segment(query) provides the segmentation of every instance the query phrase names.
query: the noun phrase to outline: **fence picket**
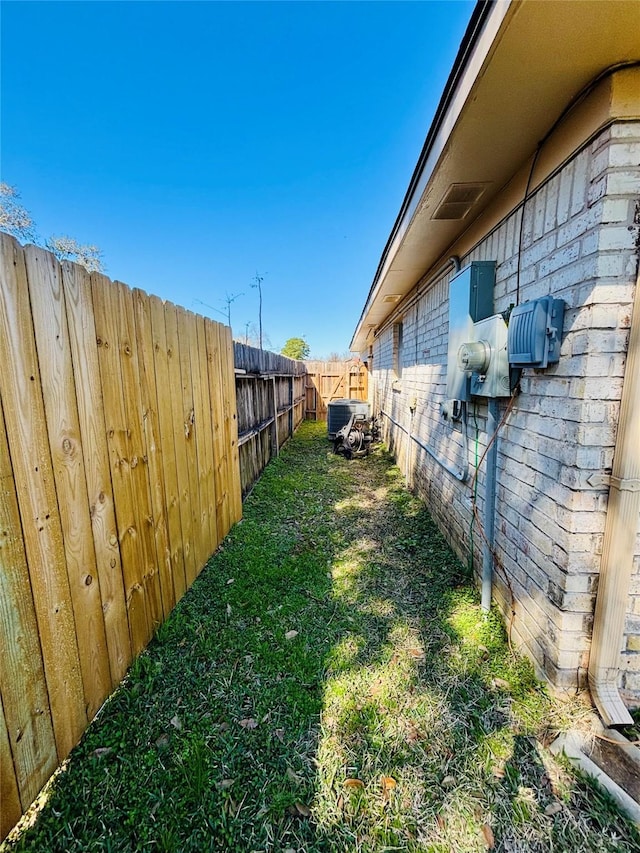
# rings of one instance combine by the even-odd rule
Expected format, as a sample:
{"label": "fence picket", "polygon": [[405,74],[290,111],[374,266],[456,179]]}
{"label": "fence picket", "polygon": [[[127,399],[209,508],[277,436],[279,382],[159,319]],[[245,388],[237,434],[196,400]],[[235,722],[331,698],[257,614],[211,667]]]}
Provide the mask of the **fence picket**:
{"label": "fence picket", "polygon": [[113,688],[122,680],[131,661],[131,648],[124,591],[122,568],[111,483],[95,325],[89,273],[78,265],[67,262],[62,265],[62,274],[79,419],[96,565],[99,579],[105,630]]}
{"label": "fence picket", "polygon": [[209,400],[213,447],[213,475],[216,500],[216,514],[217,534],[218,542],[223,538],[225,527],[225,498],[224,455],[224,434],[222,426],[222,394],[220,364],[220,346],[219,325],[205,317],[205,334],[207,351],[208,371]]}
{"label": "fence picket", "polygon": [[92,274],[91,279],[101,380],[104,401],[105,423],[109,454],[109,460],[121,557],[130,634],[133,654],[137,656],[145,647],[151,635],[146,612],[145,592],[142,580],[142,568],[144,561],[141,539],[137,527],[137,519],[134,504],[129,433],[123,398],[124,394],[121,373],[119,339],[117,326],[118,298],[117,290],[105,276]]}
{"label": "fence picket", "polygon": [[196,319],[197,333],[197,355],[199,366],[199,373],[196,422],[196,435],[198,443],[198,466],[200,477],[200,491],[202,510],[206,515],[208,546],[205,561],[215,551],[219,544],[216,514],[216,495],[213,465],[213,435],[210,411],[208,373],[208,362],[206,345],[205,318],[197,315]]}
{"label": "fence picket", "polygon": [[35,342],[30,310],[27,278],[23,250],[8,235],[0,234],[2,263],[0,282],[0,362],[3,366],[0,376],[0,395],[3,402],[7,434],[18,493],[18,499],[43,658],[58,756],[62,760],[79,739],[87,723],[80,665],[60,521],[55,490]]}
{"label": "fence picket", "polygon": [[158,403],[155,368],[155,357],[151,324],[151,310],[149,297],[142,290],[134,289],[133,294],[136,335],[138,347],[138,367],[140,379],[141,409],[149,479],[151,508],[155,546],[156,564],[158,568],[161,599],[161,609],[164,619],[168,616],[175,604],[166,516],[166,500],[159,430]]}
{"label": "fence picket", "polygon": [[2,703],[0,701],[0,767],[1,771],[0,776],[0,839],[4,838],[10,831],[20,818],[22,811],[17,782],[14,770],[6,723],[3,712]]}
{"label": "fence picket", "polygon": [[[185,421],[183,405],[180,349],[178,333],[178,310],[175,305],[165,304],[165,311],[167,346],[172,416],[179,496],[179,506],[181,526],[185,581],[185,589],[189,586],[196,574],[195,552],[193,542],[193,523],[191,514],[187,451],[185,432]],[[176,590],[176,600],[179,596]]]}
{"label": "fence picket", "polygon": [[171,384],[164,305],[158,297],[152,296],[150,300],[151,318],[157,391],[158,420],[165,491],[167,526],[173,596],[174,601],[178,601],[184,593],[186,586],[180,510],[180,496],[179,492],[171,401],[172,388]]}
{"label": "fence picket", "polygon": [[[189,518],[191,560],[185,566],[187,585],[191,585],[198,573],[201,564],[200,560],[202,552],[201,539],[201,520],[197,468],[197,460],[194,425],[195,417],[191,379],[190,340],[191,331],[189,318],[186,310],[178,307],[176,312],[178,327],[178,344],[181,381],[178,387],[182,390],[181,417],[183,431],[181,436],[186,466],[186,478],[183,489],[187,490],[186,506]],[[177,434],[175,440],[180,441]]]}
{"label": "fence picket", "polygon": [[0,706],[4,708],[2,723],[6,744],[0,756],[2,783],[0,790],[0,810],[3,827],[8,819],[5,812],[17,819],[20,815],[19,800],[16,818],[13,789],[15,781],[17,795],[26,808],[37,794],[40,786],[39,780],[51,774],[56,767],[57,758],[40,646],[13,475],[2,410],[0,403],[0,554],[2,565],[0,580]]}
{"label": "fence picket", "polygon": [[24,249],[31,307],[42,382],[44,406],[62,529],[67,573],[70,588],[84,690],[86,711],[89,719],[93,717],[111,691],[111,678],[102,611],[102,603],[94,550],[70,347],[60,265],[51,254],[34,246]]}
{"label": "fence picket", "polygon": [[220,326],[221,342],[221,361],[225,430],[225,446],[227,450],[227,488],[229,495],[229,527],[242,518],[242,498],[239,478],[237,474],[239,466],[238,430],[236,390],[234,376],[234,347],[230,327]]}

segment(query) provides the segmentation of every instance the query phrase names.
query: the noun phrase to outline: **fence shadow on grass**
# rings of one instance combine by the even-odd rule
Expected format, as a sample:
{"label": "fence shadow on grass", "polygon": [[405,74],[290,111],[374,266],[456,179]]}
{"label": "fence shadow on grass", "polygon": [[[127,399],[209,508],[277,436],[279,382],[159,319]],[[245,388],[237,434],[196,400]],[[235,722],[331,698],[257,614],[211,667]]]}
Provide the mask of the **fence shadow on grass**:
{"label": "fence shadow on grass", "polygon": [[[51,788],[49,799],[33,827],[11,842],[9,849],[37,851],[264,851],[483,850],[492,838],[497,850],[572,850],[620,850],[637,840],[629,826],[605,806],[589,811],[588,790],[560,774],[544,783],[540,754],[530,738],[554,722],[555,708],[535,683],[528,665],[511,660],[498,619],[482,620],[474,591],[420,503],[404,490],[399,473],[382,453],[352,463],[331,454],[322,425],[306,423],[281,457],[271,464],[245,504],[245,520],[237,526],[102,711]],[[543,810],[553,802],[562,802],[562,811],[548,817]]]}

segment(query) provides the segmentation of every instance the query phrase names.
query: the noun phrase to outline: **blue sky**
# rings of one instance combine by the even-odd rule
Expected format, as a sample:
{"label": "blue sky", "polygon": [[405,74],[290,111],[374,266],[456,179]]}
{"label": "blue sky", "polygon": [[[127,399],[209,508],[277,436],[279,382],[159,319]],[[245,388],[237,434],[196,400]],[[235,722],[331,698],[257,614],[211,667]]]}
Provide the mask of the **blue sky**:
{"label": "blue sky", "polygon": [[277,351],[289,336],[305,336],[315,356],[347,350],[387,238],[391,230],[473,6],[471,2],[15,2],[1,3],[1,80],[0,179],[17,187],[42,236],[65,234],[102,247],[108,275],[221,321],[223,316],[200,303],[225,311],[225,297],[241,294],[230,307],[234,336],[243,338],[247,323],[258,324],[257,292],[250,284],[257,271],[263,276],[263,326]]}

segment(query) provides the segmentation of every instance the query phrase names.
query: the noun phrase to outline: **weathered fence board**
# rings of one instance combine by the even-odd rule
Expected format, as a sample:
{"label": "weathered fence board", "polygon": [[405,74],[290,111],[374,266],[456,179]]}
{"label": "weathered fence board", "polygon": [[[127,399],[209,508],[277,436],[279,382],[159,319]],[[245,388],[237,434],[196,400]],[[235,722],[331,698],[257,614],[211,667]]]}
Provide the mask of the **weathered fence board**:
{"label": "weathered fence board", "polygon": [[51,254],[33,247],[23,248],[8,235],[0,235],[0,504],[0,833],[4,836],[78,740],[103,701],[191,583],[241,513],[234,371],[230,330],[98,274],[91,275],[73,264],[60,265]]}
{"label": "weathered fence board", "polygon": [[272,457],[278,454],[280,449],[291,436],[304,416],[304,383],[305,363],[234,342],[234,359],[236,374],[238,448],[241,480],[242,496],[246,496]]}

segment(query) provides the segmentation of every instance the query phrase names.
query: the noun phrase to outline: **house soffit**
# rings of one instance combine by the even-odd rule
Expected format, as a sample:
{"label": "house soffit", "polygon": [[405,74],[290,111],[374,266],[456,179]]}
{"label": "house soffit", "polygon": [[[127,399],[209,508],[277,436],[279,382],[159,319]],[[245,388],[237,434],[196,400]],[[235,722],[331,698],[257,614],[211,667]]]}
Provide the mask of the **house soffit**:
{"label": "house soffit", "polygon": [[[440,132],[424,160],[421,173],[415,176],[385,251],[352,343],[353,350],[365,349],[367,336],[393,311],[393,304],[384,298],[390,294],[405,295],[482,212],[533,153],[539,140],[544,137],[575,96],[603,70],[620,63],[640,59],[640,3],[623,0],[576,0],[570,3],[559,0],[508,2],[495,3],[466,65],[473,75],[472,83],[462,75],[441,123]],[[454,219],[434,218],[438,211],[453,215],[464,213],[465,197],[472,200],[465,215]],[[453,189],[453,205],[445,206]]]}

